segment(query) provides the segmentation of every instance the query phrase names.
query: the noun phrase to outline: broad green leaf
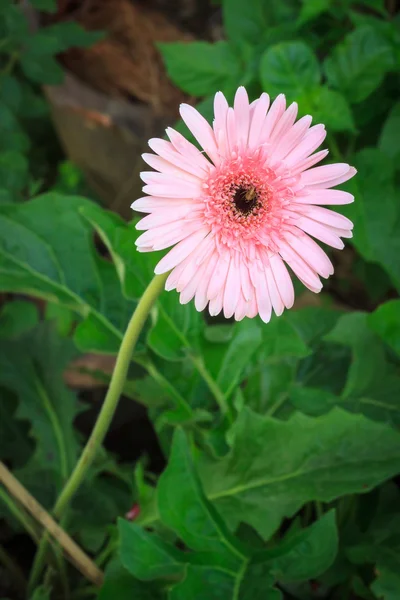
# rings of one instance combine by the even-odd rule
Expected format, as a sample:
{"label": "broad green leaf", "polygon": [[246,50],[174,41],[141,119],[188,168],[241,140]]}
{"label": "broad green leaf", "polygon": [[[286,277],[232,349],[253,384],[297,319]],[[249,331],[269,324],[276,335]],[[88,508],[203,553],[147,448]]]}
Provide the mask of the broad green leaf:
{"label": "broad green leaf", "polygon": [[291,311],[285,313],[285,317],[288,321],[300,335],[305,345],[313,347],[321,343],[321,338],[329,332],[334,326],[342,313],[338,310],[333,310],[321,307],[309,307],[298,310]]}
{"label": "broad green leaf", "polygon": [[367,321],[367,313],[354,312],[343,316],[341,316],[333,330],[324,337],[328,341],[347,346],[352,349],[352,362],[348,374],[346,385],[342,393],[343,397],[347,398],[352,395],[356,395],[367,394],[372,384],[376,377],[376,373],[381,374],[385,367],[385,356],[383,347],[378,341],[374,333],[368,328]]}
{"label": "broad green leaf", "polygon": [[233,43],[241,47],[254,45],[255,41],[263,37],[265,32],[272,24],[268,19],[268,15],[263,0],[249,0],[247,3],[240,0],[223,0],[223,20],[225,32],[228,38]]}
{"label": "broad green leaf", "polygon": [[392,300],[382,305],[375,310],[374,313],[368,316],[368,323],[372,330],[400,356],[400,300]]}
{"label": "broad green leaf", "polygon": [[182,360],[192,348],[197,346],[200,333],[204,326],[201,315],[195,308],[193,302],[183,305],[180,304],[178,294],[174,291],[164,293],[160,298],[154,312],[154,319],[153,324],[147,336],[147,343],[153,351],[166,360]]}
{"label": "broad green leaf", "polygon": [[5,304],[0,313],[0,339],[3,338],[13,339],[18,337],[25,332],[28,331],[38,324],[39,318],[38,308],[34,303],[22,300],[15,300]]}
{"label": "broad green leaf", "polygon": [[229,44],[225,41],[210,43],[201,41],[188,43],[180,42],[159,44],[169,76],[176,85],[187,93],[196,96],[206,96],[212,94],[217,90],[235,89],[241,74],[241,66],[236,55]]}
{"label": "broad green leaf", "polygon": [[222,356],[222,362],[219,367],[217,382],[222,392],[229,396],[240,382],[242,378],[242,373],[251,361],[258,350],[262,342],[262,329],[257,321],[248,319],[235,324],[234,335],[226,349]]}
{"label": "broad green leaf", "polygon": [[343,212],[354,222],[354,234],[353,243],[362,256],[369,262],[380,264],[390,276],[394,285],[400,290],[400,262],[397,258],[400,251],[400,239],[397,232],[400,221],[400,207],[394,183],[392,166],[386,155],[377,149],[367,149],[359,152],[354,158],[354,163],[359,173],[349,186],[356,199],[354,203],[343,208]]}
{"label": "broad green leaf", "polygon": [[[174,440],[168,465],[160,478],[157,489],[158,508],[162,522],[177,533],[189,548],[202,552],[212,553],[220,556],[220,566],[224,566],[231,570],[235,570],[246,557],[239,545],[233,538],[222,519],[205,497],[193,465],[186,437],[183,431],[178,429],[175,433]],[[178,489],[180,494],[175,494]]]}
{"label": "broad green leaf", "polygon": [[381,83],[386,73],[394,67],[394,59],[392,50],[385,38],[380,35],[376,29],[368,26],[358,28],[346,36],[344,41],[339,44],[325,62],[325,71],[330,85],[343,93],[350,103],[358,103],[368,97]]}
{"label": "broad green leaf", "polygon": [[330,511],[308,528],[300,531],[291,536],[287,536],[275,549],[265,550],[255,554],[252,560],[254,564],[264,563],[269,566],[271,572],[278,581],[286,582],[304,581],[316,578],[329,568],[334,561],[338,548],[338,534],[335,519],[335,511]]}
{"label": "broad green leaf", "polygon": [[374,593],[379,600],[397,600],[399,596],[400,584],[400,576],[398,573],[391,571],[387,569],[382,569],[384,570],[379,570],[378,576],[371,586],[371,588]]}
{"label": "broad green leaf", "polygon": [[273,46],[267,49],[261,58],[260,67],[260,76],[263,89],[273,96],[283,93],[286,94],[290,101],[296,100],[306,92],[319,84],[320,78],[320,72],[318,62],[312,50],[304,43],[304,42],[301,41],[297,42],[284,42]]}
{"label": "broad green leaf", "polygon": [[173,587],[169,595],[169,600],[227,600],[235,598],[235,572],[230,573],[212,566],[196,566],[188,565],[186,572],[186,576],[183,582]]}
{"label": "broad green leaf", "polygon": [[134,578],[120,563],[117,559],[113,559],[108,565],[106,569],[104,582],[96,600],[166,600],[166,593],[154,585],[141,582]]}
{"label": "broad green leaf", "polygon": [[49,600],[51,599],[51,595],[52,589],[47,586],[44,584],[35,589],[33,593],[30,598],[30,600]]}
{"label": "broad green leaf", "polygon": [[298,19],[298,24],[302,26],[310,21],[315,19],[323,13],[329,10],[333,0],[302,0],[302,5]]}
{"label": "broad green leaf", "polygon": [[1,185],[12,195],[17,194],[23,190],[27,183],[28,177],[28,163],[25,157],[18,151],[12,150],[0,153],[0,177]]}
{"label": "broad green leaf", "polygon": [[0,389],[0,461],[9,461],[14,469],[21,467],[26,463],[32,453],[33,447],[33,443],[29,433],[30,426],[28,422],[17,419],[16,415],[19,401],[14,394],[9,392],[5,389]]}
{"label": "broad green leaf", "polygon": [[119,344],[135,304],[124,300],[116,267],[109,261],[101,257],[93,246],[93,231],[87,221],[79,215],[80,207],[92,205],[84,198],[49,193],[21,205],[4,205],[0,207],[0,290],[32,295],[60,304],[74,311],[82,320],[75,333],[75,340],[81,349],[112,353],[118,350]]}
{"label": "broad green leaf", "polygon": [[19,401],[16,418],[30,421],[31,434],[36,444],[33,460],[40,469],[52,471],[59,488],[67,478],[76,462],[78,451],[78,444],[73,426],[73,422],[80,408],[75,395],[65,387],[62,377],[63,369],[77,353],[70,341],[64,340],[61,344],[49,324],[44,324],[16,341],[0,341],[0,385],[13,392],[18,396]]}
{"label": "broad green leaf", "polygon": [[383,126],[380,136],[378,145],[380,150],[383,152],[393,160],[397,166],[400,159],[400,101],[394,105],[387,118]]}
{"label": "broad green leaf", "polygon": [[284,517],[290,517],[305,503],[312,500],[330,501],[340,496],[352,493],[364,493],[400,470],[400,435],[389,427],[371,421],[360,415],[353,415],[339,409],[335,409],[326,415],[316,418],[295,414],[286,422],[256,415],[248,410],[243,410],[235,426],[232,451],[220,461],[206,462],[200,472],[208,499],[213,501],[217,509],[233,527],[240,521],[250,524],[266,538],[274,532]]}
{"label": "broad green leaf", "polygon": [[119,551],[120,559],[123,565],[132,575],[141,580],[147,581],[159,578],[164,578],[179,579],[183,577],[184,571],[185,555],[172,545],[165,542],[155,534],[147,532],[142,527],[119,518],[118,525],[120,537],[120,547]]}
{"label": "broad green leaf", "polygon": [[301,334],[291,322],[291,318],[287,312],[284,316],[273,318],[267,327],[262,328],[263,337],[260,351],[264,360],[269,361],[284,357],[292,357],[301,358],[310,354],[310,349],[303,340]]}
{"label": "broad green leaf", "polygon": [[333,132],[344,131],[355,132],[355,126],[352,113],[349,104],[342,94],[325,86],[320,86],[309,89],[304,96],[298,98],[300,108],[303,113],[312,114],[314,122],[326,124],[327,129]]}
{"label": "broad green leaf", "polygon": [[[18,112],[22,99],[22,88],[21,84],[17,78],[10,75],[4,75],[0,77],[0,97],[1,103],[7,106],[14,114]],[[3,119],[5,117],[2,113],[2,121],[1,126],[4,127]]]}

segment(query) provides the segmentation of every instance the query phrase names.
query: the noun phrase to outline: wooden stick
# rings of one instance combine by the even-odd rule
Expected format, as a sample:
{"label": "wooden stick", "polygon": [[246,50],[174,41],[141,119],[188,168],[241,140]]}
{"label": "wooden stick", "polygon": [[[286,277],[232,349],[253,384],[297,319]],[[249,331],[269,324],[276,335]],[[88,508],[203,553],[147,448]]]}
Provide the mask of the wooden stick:
{"label": "wooden stick", "polygon": [[19,482],[6,467],[3,463],[0,462],[0,481],[8,490],[20,503],[47,531],[62,547],[70,561],[85,577],[99,587],[103,584],[103,573],[87,555],[61,527],[56,522],[50,515],[35,499]]}

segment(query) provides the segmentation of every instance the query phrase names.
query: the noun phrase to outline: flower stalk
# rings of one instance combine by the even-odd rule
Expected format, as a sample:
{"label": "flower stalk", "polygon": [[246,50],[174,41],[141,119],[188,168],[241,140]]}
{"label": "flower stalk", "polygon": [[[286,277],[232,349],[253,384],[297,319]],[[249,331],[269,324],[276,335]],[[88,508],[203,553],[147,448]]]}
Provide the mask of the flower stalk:
{"label": "flower stalk", "polygon": [[[125,332],[118,354],[115,366],[104,402],[92,432],[75,467],[56,502],[52,514],[58,519],[62,516],[84,479],[97,453],[103,442],[112,420],[125,384],[129,366],[134,348],[147,318],[158,297],[164,288],[166,278],[168,274],[155,276],[147,288],[138,304]],[[49,543],[49,538],[46,533],[41,539],[32,569],[28,589],[33,590],[37,584],[44,565],[44,561]]]}

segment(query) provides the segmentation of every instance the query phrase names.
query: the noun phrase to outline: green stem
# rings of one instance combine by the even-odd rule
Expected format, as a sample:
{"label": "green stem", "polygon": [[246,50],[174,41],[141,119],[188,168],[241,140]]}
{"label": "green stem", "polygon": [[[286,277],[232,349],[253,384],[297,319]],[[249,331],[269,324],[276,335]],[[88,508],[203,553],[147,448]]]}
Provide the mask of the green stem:
{"label": "green stem", "polygon": [[334,158],[339,161],[343,161],[343,157],[336,140],[332,133],[329,137],[328,143],[329,149],[333,157]]}
{"label": "green stem", "polygon": [[[85,478],[86,474],[103,442],[110,425],[123,389],[132,355],[135,345],[151,309],[162,291],[168,274],[155,276],[144,293],[129,323],[120,347],[115,366],[104,402],[90,437],[73,471],[65,485],[55,505],[53,513],[56,518],[60,518],[69,504],[72,498]],[[42,536],[32,569],[28,589],[33,590],[37,584],[42,570],[47,547],[49,542],[48,535]]]}
{"label": "green stem", "polygon": [[19,522],[24,528],[33,540],[33,541],[38,542],[40,538],[39,533],[34,523],[28,515],[18,506],[14,500],[6,491],[6,490],[0,487],[0,498],[4,503],[7,507],[10,512]]}
{"label": "green stem", "polygon": [[222,412],[222,414],[227,416],[230,421],[234,420],[233,419],[230,407],[224,394],[221,390],[218,385],[215,381],[211,376],[204,364],[202,357],[193,355],[190,357],[193,364],[206,383],[209,389],[213,395],[219,406]]}

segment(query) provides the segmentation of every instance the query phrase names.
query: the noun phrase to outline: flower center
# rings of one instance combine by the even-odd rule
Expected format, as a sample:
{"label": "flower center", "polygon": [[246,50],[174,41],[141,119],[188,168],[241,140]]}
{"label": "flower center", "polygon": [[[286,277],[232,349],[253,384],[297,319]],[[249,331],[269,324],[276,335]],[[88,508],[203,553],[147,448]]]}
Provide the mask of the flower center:
{"label": "flower center", "polygon": [[235,208],[237,212],[245,216],[246,216],[254,212],[259,205],[259,201],[258,196],[254,187],[249,187],[239,186],[235,191],[233,197],[233,203]]}

